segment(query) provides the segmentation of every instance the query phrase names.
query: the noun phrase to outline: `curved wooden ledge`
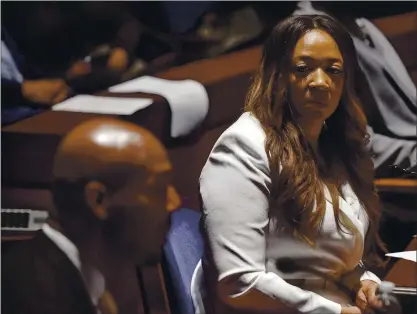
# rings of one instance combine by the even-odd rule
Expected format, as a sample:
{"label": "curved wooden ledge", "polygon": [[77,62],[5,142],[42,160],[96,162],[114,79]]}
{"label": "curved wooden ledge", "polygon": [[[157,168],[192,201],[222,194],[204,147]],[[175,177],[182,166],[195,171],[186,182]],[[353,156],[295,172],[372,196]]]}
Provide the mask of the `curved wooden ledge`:
{"label": "curved wooden ledge", "polygon": [[382,179],[377,179],[376,178],[375,183],[379,191],[382,192],[403,193],[406,194],[417,194],[417,180],[415,179],[406,179],[384,178],[380,178]]}

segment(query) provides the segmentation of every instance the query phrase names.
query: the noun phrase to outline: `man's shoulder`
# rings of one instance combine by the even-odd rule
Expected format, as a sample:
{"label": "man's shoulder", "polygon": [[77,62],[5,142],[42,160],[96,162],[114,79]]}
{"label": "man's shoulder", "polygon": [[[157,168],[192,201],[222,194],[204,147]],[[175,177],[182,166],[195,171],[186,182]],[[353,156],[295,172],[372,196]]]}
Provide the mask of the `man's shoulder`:
{"label": "man's shoulder", "polygon": [[[23,313],[30,309],[30,313],[73,313],[76,308],[78,313],[92,313],[88,294],[86,294],[82,281],[78,271],[61,250],[41,231],[32,239],[9,244],[2,254],[2,299],[7,300],[3,303],[10,313]],[[84,309],[79,312],[78,309]]]}
{"label": "man's shoulder", "polygon": [[[37,233],[34,238],[28,240],[14,241],[6,244],[2,249],[2,296],[10,302],[15,303],[17,297],[23,298],[22,302],[26,302],[25,300],[33,298],[39,289],[43,289],[44,285],[37,285],[37,279],[42,272],[43,280],[46,284],[49,278],[53,278],[52,271],[50,265],[45,265],[46,258],[43,262],[45,255],[45,247],[39,237],[39,233]],[[42,266],[40,270],[39,265]]]}
{"label": "man's shoulder", "polygon": [[2,249],[2,260],[3,262],[8,261],[14,257],[15,256],[27,256],[31,255],[35,250],[36,252],[36,247],[39,246],[39,240],[38,242],[39,232],[37,232],[34,237],[29,239],[6,242],[3,248]]}
{"label": "man's shoulder", "polygon": [[2,275],[9,276],[13,278],[25,276],[28,276],[42,270],[38,267],[49,269],[48,273],[52,272],[51,266],[54,262],[61,258],[61,254],[57,247],[48,239],[42,231],[38,231],[32,239],[19,241],[14,241],[11,243],[7,243],[5,247],[2,250]]}

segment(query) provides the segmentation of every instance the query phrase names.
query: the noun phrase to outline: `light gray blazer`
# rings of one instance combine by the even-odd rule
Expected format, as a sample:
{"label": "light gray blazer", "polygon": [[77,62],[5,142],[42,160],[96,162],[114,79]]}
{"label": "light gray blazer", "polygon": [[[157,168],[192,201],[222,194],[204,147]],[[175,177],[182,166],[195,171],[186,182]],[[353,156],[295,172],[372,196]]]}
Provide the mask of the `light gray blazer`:
{"label": "light gray blazer", "polygon": [[283,310],[283,304],[302,313],[317,314],[339,314],[342,306],[351,302],[348,296],[331,285],[317,285],[305,286],[298,284],[296,279],[320,280],[316,276],[307,272],[281,273],[274,264],[280,257],[290,257],[300,265],[308,265],[320,273],[342,281],[350,287],[364,279],[379,280],[373,273],[366,272],[361,262],[364,246],[364,240],[368,227],[368,219],[366,213],[349,185],[343,187],[343,198],[339,199],[342,217],[356,228],[355,234],[344,234],[337,231],[333,210],[328,190],[326,194],[327,203],[325,216],[316,248],[312,248],[285,231],[276,232],[274,226],[276,221],[269,219],[269,190],[271,181],[268,161],[264,146],[265,134],[258,120],[249,113],[245,113],[220,136],[209,156],[200,176],[200,189],[204,229],[210,251],[210,258],[202,260],[207,264],[213,261],[216,272],[205,274],[200,263],[195,272],[191,292],[198,313],[206,313],[202,303],[206,290],[203,275],[211,277],[216,292],[222,301],[244,310],[251,309],[253,313],[264,310],[273,310],[277,313],[288,313]]}

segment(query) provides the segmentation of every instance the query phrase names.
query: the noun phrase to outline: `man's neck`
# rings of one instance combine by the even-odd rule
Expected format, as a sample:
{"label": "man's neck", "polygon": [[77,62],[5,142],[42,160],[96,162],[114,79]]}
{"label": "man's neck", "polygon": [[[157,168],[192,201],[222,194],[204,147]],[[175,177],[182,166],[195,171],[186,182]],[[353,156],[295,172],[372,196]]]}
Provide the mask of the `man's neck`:
{"label": "man's neck", "polygon": [[101,249],[102,245],[97,241],[97,237],[92,233],[85,232],[85,228],[83,228],[79,225],[75,223],[73,224],[63,224],[56,220],[49,219],[47,223],[52,228],[59,232],[63,235],[74,244],[78,251],[81,264],[87,264],[101,270],[100,264],[101,264],[99,256],[101,255]]}
{"label": "man's neck", "polygon": [[79,252],[81,263],[86,264],[95,268],[101,272],[107,278],[106,274],[112,273],[116,273],[123,267],[134,267],[133,263],[125,256],[115,251],[114,246],[110,246],[103,238],[99,232],[94,232],[85,233],[87,232],[80,233],[80,225],[77,224],[72,226],[67,224],[64,226],[56,221],[49,225],[60,232],[72,242],[77,248]]}

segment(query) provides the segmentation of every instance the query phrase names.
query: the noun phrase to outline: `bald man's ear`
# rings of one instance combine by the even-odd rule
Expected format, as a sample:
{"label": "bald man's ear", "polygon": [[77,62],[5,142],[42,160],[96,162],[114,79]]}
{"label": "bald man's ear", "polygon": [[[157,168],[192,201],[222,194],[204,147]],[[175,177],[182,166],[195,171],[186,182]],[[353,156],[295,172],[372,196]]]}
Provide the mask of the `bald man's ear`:
{"label": "bald man's ear", "polygon": [[100,182],[96,181],[92,181],[86,184],[84,191],[85,195],[85,201],[95,217],[96,217],[100,220],[106,220],[109,215],[109,208],[107,198],[107,190],[105,186]]}
{"label": "bald man's ear", "polygon": [[168,212],[171,212],[179,208],[181,204],[181,200],[175,188],[171,185],[169,185],[167,189],[167,208]]}

